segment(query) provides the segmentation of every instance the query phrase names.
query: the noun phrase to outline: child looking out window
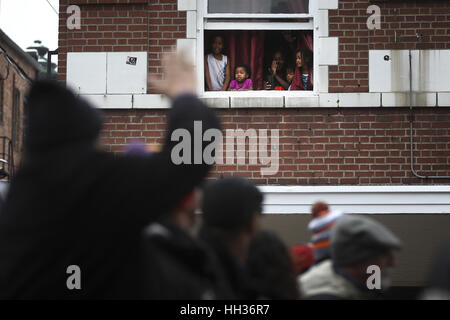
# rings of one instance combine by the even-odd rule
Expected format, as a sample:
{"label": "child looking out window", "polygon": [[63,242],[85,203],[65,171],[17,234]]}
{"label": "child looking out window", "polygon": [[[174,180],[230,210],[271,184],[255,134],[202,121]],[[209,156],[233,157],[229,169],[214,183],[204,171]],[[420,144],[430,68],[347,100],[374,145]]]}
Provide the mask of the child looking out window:
{"label": "child looking out window", "polygon": [[291,65],[289,65],[286,69],[286,80],[289,85],[288,90],[291,90],[291,86],[295,73],[295,67]]}
{"label": "child looking out window", "polygon": [[288,89],[288,84],[286,81],[285,57],[284,53],[280,50],[276,50],[273,55],[271,64],[267,69],[266,73],[264,77],[265,80],[264,85],[264,90],[284,90]]}
{"label": "child looking out window", "polygon": [[235,68],[235,80],[231,81],[229,90],[232,91],[249,90],[253,90],[253,84],[251,79],[250,78],[250,71],[248,66],[246,65],[240,64],[242,65],[237,65]]}
{"label": "child looking out window", "polygon": [[219,35],[212,36],[211,53],[205,57],[205,74],[207,89],[210,91],[226,91],[228,87],[230,80],[230,67],[227,55],[224,55],[223,53],[225,41],[223,36]]}
{"label": "child looking out window", "polygon": [[312,70],[310,57],[299,49],[296,53],[296,65],[294,77],[291,86],[291,90],[312,90],[313,88]]}

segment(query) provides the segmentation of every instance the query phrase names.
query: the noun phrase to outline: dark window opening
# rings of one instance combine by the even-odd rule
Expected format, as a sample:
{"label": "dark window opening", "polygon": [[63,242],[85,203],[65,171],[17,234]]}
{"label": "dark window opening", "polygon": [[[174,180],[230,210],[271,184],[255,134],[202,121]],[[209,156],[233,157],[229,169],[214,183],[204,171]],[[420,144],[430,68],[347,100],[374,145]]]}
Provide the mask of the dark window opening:
{"label": "dark window opening", "polygon": [[[233,80],[238,81],[238,85],[245,87],[244,81],[245,77],[251,79],[252,90],[313,90],[313,31],[273,30],[230,30],[218,31],[207,30],[205,34],[204,52],[205,58],[205,91],[224,91],[234,87]],[[244,72],[244,76],[238,74]],[[227,71],[230,76],[227,78]]]}
{"label": "dark window opening", "polygon": [[14,89],[13,98],[13,110],[12,137],[12,144],[14,149],[17,149],[19,145],[19,141],[20,119],[20,92],[18,89]]}
{"label": "dark window opening", "polygon": [[21,142],[22,150],[24,146],[24,142],[26,138],[27,127],[28,123],[28,115],[29,111],[28,102],[27,96],[24,96],[23,99],[23,107],[22,118],[21,122],[22,128],[21,132],[22,132]]}
{"label": "dark window opening", "polygon": [[4,95],[4,83],[3,79],[0,79],[0,122],[4,121],[3,120],[4,106],[3,107]]}

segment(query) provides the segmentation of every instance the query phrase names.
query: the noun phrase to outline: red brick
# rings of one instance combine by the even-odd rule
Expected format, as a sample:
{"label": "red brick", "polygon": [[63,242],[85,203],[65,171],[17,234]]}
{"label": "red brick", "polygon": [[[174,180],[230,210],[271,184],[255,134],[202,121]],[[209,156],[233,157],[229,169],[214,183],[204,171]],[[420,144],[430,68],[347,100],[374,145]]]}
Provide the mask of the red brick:
{"label": "red brick", "polygon": [[[222,110],[218,111],[224,122],[224,128],[280,128],[280,173],[273,177],[260,177],[259,166],[221,166],[214,174],[234,175],[241,169],[243,174],[264,184],[343,184],[424,183],[412,177],[409,171],[409,109],[380,109],[368,108],[353,110],[342,109],[339,116],[329,116],[329,110],[302,109],[300,114],[297,110]],[[369,31],[366,26],[368,0],[349,1],[343,0],[338,2],[340,10],[330,10],[329,36],[340,36],[339,66],[329,66],[329,92],[368,92],[368,49],[450,49],[450,38],[449,7],[441,2],[412,2],[407,6],[398,2],[377,2],[383,13],[383,30]],[[186,24],[185,13],[176,12],[176,0],[159,0],[130,5],[125,2],[106,8],[101,5],[91,6],[83,17],[83,22],[87,27],[80,32],[66,32],[64,14],[60,20],[60,43],[59,72],[65,72],[66,53],[78,50],[93,51],[113,51],[136,50],[149,51],[149,72],[161,76],[160,52],[168,50],[176,43],[176,39],[185,37]],[[417,169],[425,174],[450,173],[448,168],[449,122],[448,109],[434,109],[418,110],[415,124],[416,160]],[[129,136],[105,138],[110,150],[120,151],[135,135],[150,143],[163,142],[166,117],[163,110],[120,111],[110,110],[104,112],[108,126],[104,129],[107,135],[129,132]],[[423,42],[417,43],[416,32],[424,34]],[[400,43],[393,43],[396,30],[399,34]],[[106,37],[117,42],[102,44]],[[95,7],[111,16],[105,19],[102,11],[96,12]],[[98,38],[92,37],[96,32],[105,34]],[[60,79],[64,80],[64,74],[59,74]],[[88,40],[87,45],[79,40]],[[442,182],[429,180],[428,183]],[[65,0],[60,3],[63,9]]]}

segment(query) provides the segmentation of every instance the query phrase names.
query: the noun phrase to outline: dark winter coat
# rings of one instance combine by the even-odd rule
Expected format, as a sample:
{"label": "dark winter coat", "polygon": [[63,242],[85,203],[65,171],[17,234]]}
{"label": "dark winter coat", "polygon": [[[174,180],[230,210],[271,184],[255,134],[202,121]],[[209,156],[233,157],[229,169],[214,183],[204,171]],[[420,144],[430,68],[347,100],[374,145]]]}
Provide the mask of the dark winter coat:
{"label": "dark winter coat", "polygon": [[[100,115],[83,100],[75,97],[72,93],[56,84],[43,82],[34,85],[28,97],[24,163],[13,180],[0,219],[0,298],[46,299],[51,298],[140,298],[145,296],[146,288],[142,280],[143,274],[141,234],[144,228],[187,194],[207,175],[209,166],[205,164],[190,165],[186,164],[176,165],[171,161],[171,148],[176,142],[170,142],[170,133],[177,128],[186,128],[194,137],[194,120],[202,121],[203,130],[219,127],[219,122],[214,113],[195,97],[185,96],[176,98],[169,113],[168,137],[160,153],[150,156],[120,156],[94,149],[94,143],[101,129]],[[81,290],[69,289],[66,282],[72,274],[67,272],[70,265],[77,265],[81,271]]]}
{"label": "dark winter coat", "polygon": [[213,230],[204,226],[200,229],[199,238],[208,248],[212,252],[214,261],[216,261],[217,268],[216,271],[222,282],[217,294],[219,300],[234,299],[254,299],[257,297],[257,293],[252,290],[248,279],[245,273],[244,266],[240,264],[234,257],[221,237]]}
{"label": "dark winter coat", "polygon": [[143,240],[146,254],[145,255],[146,259],[145,268],[147,271],[145,280],[149,284],[146,298],[151,299],[157,299],[208,300],[217,298],[218,286],[221,280],[218,276],[217,271],[217,267],[211,257],[210,253],[202,243],[174,224],[168,221],[164,221],[159,223],[154,223],[146,229]]}

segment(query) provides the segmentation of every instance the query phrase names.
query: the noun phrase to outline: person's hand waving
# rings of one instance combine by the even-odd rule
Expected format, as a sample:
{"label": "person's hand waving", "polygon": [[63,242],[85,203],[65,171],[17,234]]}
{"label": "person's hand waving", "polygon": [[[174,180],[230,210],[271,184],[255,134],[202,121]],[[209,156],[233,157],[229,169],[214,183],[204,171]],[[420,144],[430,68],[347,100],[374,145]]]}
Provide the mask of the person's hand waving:
{"label": "person's hand waving", "polygon": [[188,60],[185,54],[168,53],[163,56],[162,62],[163,72],[162,80],[155,75],[149,75],[149,85],[153,86],[156,90],[172,99],[181,94],[196,94],[196,81],[195,68]]}

